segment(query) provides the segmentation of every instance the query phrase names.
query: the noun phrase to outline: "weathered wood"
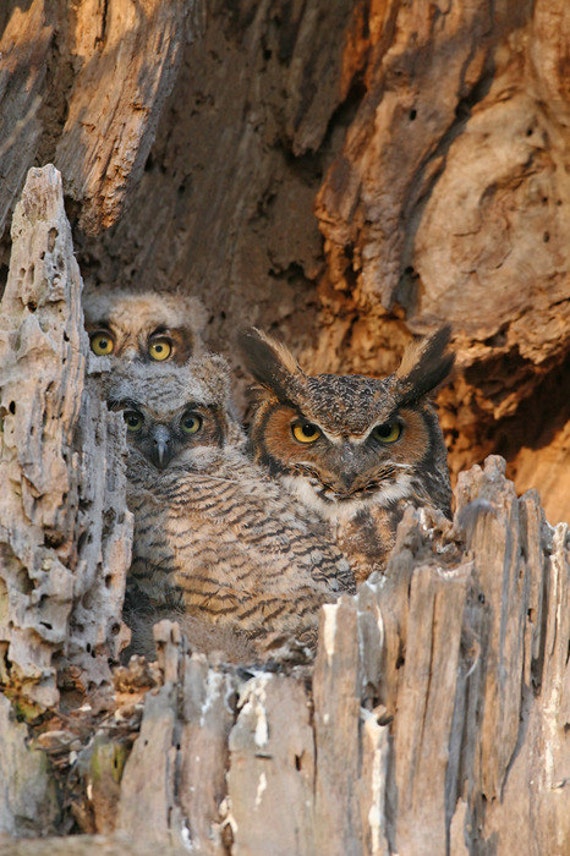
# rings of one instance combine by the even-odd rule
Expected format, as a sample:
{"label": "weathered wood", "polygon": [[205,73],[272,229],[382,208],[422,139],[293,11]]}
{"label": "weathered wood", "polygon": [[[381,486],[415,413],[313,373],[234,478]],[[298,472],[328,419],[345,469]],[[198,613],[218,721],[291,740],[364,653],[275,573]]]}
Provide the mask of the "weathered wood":
{"label": "weathered wood", "polygon": [[461,747],[455,744],[453,726],[455,707],[459,703],[462,629],[469,575],[464,568],[449,570],[421,565],[414,569],[409,600],[405,662],[402,667],[403,675],[398,694],[398,707],[394,722],[394,794],[396,817],[394,835],[398,852],[422,853],[445,852],[448,833],[447,825],[454,808],[454,793],[449,784],[456,782]]}
{"label": "weathered wood", "polygon": [[184,673],[181,732],[179,737],[180,751],[179,795],[181,812],[185,819],[189,842],[196,851],[213,856],[222,856],[226,851],[224,844],[224,828],[230,824],[224,809],[230,810],[226,800],[228,788],[225,775],[229,765],[228,737],[235,718],[234,704],[237,686],[235,676],[222,668],[211,669],[204,655],[194,654],[186,659]]}
{"label": "weathered wood", "polygon": [[358,781],[360,772],[359,741],[360,719],[360,686],[359,651],[356,608],[348,598],[342,598],[339,603],[323,608],[319,632],[320,640],[313,681],[314,717],[317,762],[315,790],[315,829],[317,852],[327,851],[332,854],[358,854],[362,835],[361,818],[357,798]]}
{"label": "weathered wood", "polygon": [[122,206],[127,188],[141,175],[153,140],[161,108],[172,87],[186,36],[185,22],[194,0],[166,3],[159,0],[148,0],[135,4],[110,4],[102,8],[98,0],[87,0],[77,5],[71,53],[76,72],[68,100],[67,118],[56,150],[55,164],[66,177],[66,190],[76,200],[83,203],[80,224],[86,232],[97,232],[115,222]]}
{"label": "weathered wood", "polygon": [[[518,739],[524,671],[524,641],[527,612],[526,598],[529,585],[526,566],[521,554],[518,503],[512,484],[503,481],[504,463],[490,458],[483,472],[471,480],[469,500],[480,502],[482,507],[472,527],[468,543],[475,554],[475,574],[486,601],[493,604],[488,613],[482,644],[489,652],[483,663],[482,714],[483,720],[480,733],[481,745],[477,753],[483,764],[479,774],[483,795],[490,800],[498,798]],[[466,498],[462,492],[463,476],[460,480],[460,509]]]}
{"label": "weathered wood", "polygon": [[228,800],[231,813],[233,846],[236,853],[270,853],[280,856],[308,855],[316,852],[313,825],[314,772],[315,758],[314,737],[310,722],[309,702],[303,683],[282,675],[266,674],[252,677],[240,689],[238,718],[229,738]]}
{"label": "weathered wood", "polygon": [[[28,840],[24,839],[5,841],[0,836],[0,856],[156,856],[156,845],[152,843],[134,842],[127,837],[121,835],[105,836],[101,835],[79,836],[75,835],[67,837],[53,837]],[[183,856],[189,852],[185,849],[161,845],[160,856]]]}
{"label": "weathered wood", "polygon": [[140,735],[126,764],[122,780],[120,805],[118,809],[117,828],[128,833],[132,839],[151,842],[161,846],[169,842],[169,817],[173,796],[175,771],[174,766],[175,756],[174,741],[175,713],[172,706],[173,685],[169,682],[155,693],[149,692],[146,699]]}
{"label": "weathered wood", "polygon": [[[51,834],[56,831],[59,812],[55,783],[49,772],[49,763],[45,753],[38,749],[30,751],[28,744],[28,730],[25,724],[17,722],[13,707],[5,696],[0,695],[0,852],[2,852],[2,833],[14,836],[37,834],[40,828]],[[18,786],[19,781],[25,783],[24,787]]]}
{"label": "weathered wood", "polygon": [[[454,526],[418,510],[406,513],[386,573],[324,612],[316,667],[301,674],[253,674],[189,653],[175,626],[158,627],[159,664],[141,675],[130,713],[124,697],[129,679],[109,666],[122,644],[120,608],[129,553],[130,521],[124,509],[123,434],[96,394],[97,378],[89,372],[79,302],[81,286],[57,173],[50,167],[32,172],[13,223],[12,261],[0,321],[2,447],[1,456],[0,677],[2,681],[0,829],[10,835],[85,829],[119,833],[49,842],[50,852],[143,852],[147,841],[162,852],[249,853],[529,853],[563,856],[570,850],[570,541],[567,526],[549,527],[535,492],[519,498],[496,457],[460,476]],[[241,319],[276,324],[315,367],[387,371],[410,330],[453,318],[462,369],[451,392],[443,393],[442,420],[453,442],[454,467],[498,443],[500,429],[484,421],[514,413],[524,397],[540,394],[539,381],[550,370],[554,401],[562,394],[552,372],[567,352],[568,183],[563,173],[568,103],[562,72],[566,21],[560,1],[505,8],[503,19],[483,0],[465,9],[355,4],[353,12],[306,4],[290,13],[280,1],[226,17],[221,4],[211,9],[199,48],[188,47],[147,170],[135,188],[164,94],[172,83],[185,7],[162,9],[168,20],[113,11],[97,45],[90,40],[103,12],[86,0],[74,12],[83,29],[57,29],[63,64],[74,54],[81,81],[64,94],[76,120],[57,143],[71,158],[64,178],[88,176],[71,187],[79,203],[73,220],[94,229],[116,217],[131,179],[133,208],[100,243],[79,236],[83,260],[108,288],[124,273],[140,284],[178,285],[193,270],[197,289],[211,300],[213,344]],[[160,20],[171,37],[153,70],[143,49],[134,65],[152,80],[137,124],[137,95],[131,86],[105,115],[105,146],[90,127],[84,151],[74,137],[96,68],[108,69],[121,32],[130,58],[144,32],[154,49]],[[34,98],[42,92],[42,71],[32,63],[27,90],[16,75],[1,78],[10,115],[23,107],[0,158],[21,156],[11,171],[16,181],[39,138]],[[18,68],[53,49],[52,31],[41,2],[4,14],[8,33],[37,32],[32,54],[18,41],[9,53]],[[327,238],[324,266],[311,206],[324,174],[318,217]],[[324,101],[302,92],[330,60]],[[317,279],[322,337],[310,339]],[[540,475],[544,486],[567,458],[561,452]],[[318,63],[303,68],[303,58],[318,36]],[[31,727],[15,721],[14,713],[42,716]],[[26,853],[26,843],[9,840],[0,847]],[[54,3],[50,23],[70,20]],[[330,29],[319,27],[319,11],[329,14]],[[496,309],[503,288],[508,305]]]}
{"label": "weathered wood", "polygon": [[[116,656],[124,637],[120,619],[126,572],[130,559],[131,516],[125,506],[125,473],[120,460],[125,441],[119,419],[102,404],[94,378],[86,377],[88,346],[80,307],[81,278],[73,250],[70,227],[64,210],[60,175],[50,166],[31,170],[12,224],[12,265],[0,308],[1,418],[0,479],[2,483],[0,537],[1,550],[0,581],[4,601],[0,631],[0,674],[23,705],[37,706],[38,712],[57,703],[60,685],[75,683],[84,690],[110,680],[109,659]],[[63,654],[66,666],[58,672],[58,662]]]}
{"label": "weathered wood", "polygon": [[53,29],[45,20],[44,0],[33,0],[27,11],[15,6],[0,39],[0,101],[1,107],[0,142],[0,235],[4,230],[8,215],[19,197],[27,171],[34,162],[42,129],[37,113],[41,105],[48,58]]}

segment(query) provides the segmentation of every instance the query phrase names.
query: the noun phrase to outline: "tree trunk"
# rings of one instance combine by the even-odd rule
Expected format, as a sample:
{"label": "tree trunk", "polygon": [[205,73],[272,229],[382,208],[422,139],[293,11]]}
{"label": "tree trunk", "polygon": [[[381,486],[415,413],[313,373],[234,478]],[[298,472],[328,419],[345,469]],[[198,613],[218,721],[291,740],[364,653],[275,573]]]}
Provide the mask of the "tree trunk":
{"label": "tree trunk", "polygon": [[[0,9],[0,227],[4,292],[0,316],[2,512],[0,516],[0,853],[133,852],[261,853],[567,853],[570,849],[569,541],[566,525],[545,523],[569,517],[568,410],[570,187],[566,174],[570,102],[565,76],[569,20],[563,0],[435,5],[418,2],[227,3],[202,0],[99,3],[33,0]],[[407,513],[385,575],[323,611],[317,663],[303,673],[250,675],[190,653],[175,624],[158,625],[158,664],[116,665],[127,635],[120,613],[130,553],[131,519],[126,508],[122,432],[99,398],[99,366],[90,365],[80,303],[81,278],[93,287],[178,288],[201,296],[209,311],[210,346],[228,351],[242,389],[245,381],[232,347],[234,329],[250,323],[278,331],[309,370],[354,371],[382,375],[393,369],[409,336],[451,321],[459,369],[438,400],[456,486],[455,524],[452,528],[422,512]],[[13,836],[64,835],[42,843]]]}
{"label": "tree trunk", "polygon": [[384,576],[373,575],[357,594],[323,608],[315,667],[290,673],[254,673],[217,664],[189,651],[176,625],[165,620],[154,628],[160,658],[154,668],[139,660],[113,670],[122,636],[120,613],[132,533],[125,501],[122,439],[115,415],[107,412],[88,369],[80,300],[81,283],[64,211],[59,173],[50,166],[31,170],[14,218],[12,264],[2,304],[4,385],[2,390],[3,446],[2,584],[3,756],[2,829],[13,836],[78,831],[106,833],[109,848],[123,841],[209,853],[342,854],[484,852],[491,842],[498,852],[566,853],[570,842],[570,801],[568,792],[570,677],[568,662],[570,565],[567,525],[548,526],[534,491],[518,499],[498,457],[459,476],[454,525],[423,510],[407,510]]}

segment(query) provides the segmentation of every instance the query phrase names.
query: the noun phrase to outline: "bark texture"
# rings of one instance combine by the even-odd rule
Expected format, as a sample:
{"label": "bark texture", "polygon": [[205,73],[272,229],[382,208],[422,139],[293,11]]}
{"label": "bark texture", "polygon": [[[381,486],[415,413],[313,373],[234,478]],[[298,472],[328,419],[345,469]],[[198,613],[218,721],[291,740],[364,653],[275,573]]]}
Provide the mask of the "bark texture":
{"label": "bark texture", "polygon": [[[430,853],[565,854],[570,850],[569,536],[566,524],[546,524],[569,517],[570,185],[566,168],[570,120],[568,12],[564,0],[426,3],[395,0],[235,3],[213,0],[118,2],[8,1],[0,10],[0,268],[4,289],[0,320],[1,399],[0,634],[0,853],[128,852],[417,854]],[[265,675],[231,668],[188,651],[176,624],[157,627],[158,663],[116,666],[124,636],[120,614],[130,550],[131,522],[124,502],[123,439],[115,416],[102,407],[82,325],[79,266],[90,285],[189,290],[209,307],[209,343],[234,360],[233,331],[252,322],[281,334],[309,369],[387,374],[411,335],[451,321],[459,370],[438,398],[453,474],[497,451],[483,466],[458,474],[454,527],[418,511],[405,516],[386,575],[323,611],[315,669]],[[25,843],[12,837],[71,833],[90,834]]]}
{"label": "bark texture", "polygon": [[101,401],[95,378],[85,374],[89,348],[82,321],[80,272],[74,256],[70,228],[64,209],[60,174],[50,165],[42,170],[32,169],[13,217],[11,270],[0,307],[0,336],[2,441],[0,463],[0,477],[3,487],[0,531],[2,607],[0,650],[2,676],[23,703],[48,708],[59,701],[57,660],[63,655],[67,661],[66,678],[84,691],[109,679],[108,657],[115,657],[122,638],[120,619],[126,570],[130,561],[131,516],[125,506],[125,473],[120,460],[125,441],[120,420]]}

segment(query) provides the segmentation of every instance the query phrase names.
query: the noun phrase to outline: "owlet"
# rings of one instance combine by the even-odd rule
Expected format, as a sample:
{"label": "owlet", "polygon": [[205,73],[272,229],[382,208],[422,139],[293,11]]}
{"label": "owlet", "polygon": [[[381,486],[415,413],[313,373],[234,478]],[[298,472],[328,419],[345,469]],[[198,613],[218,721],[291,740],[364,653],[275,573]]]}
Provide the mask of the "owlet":
{"label": "owlet", "polygon": [[89,335],[91,350],[98,356],[113,356],[125,361],[139,361],[145,363],[171,361],[181,364],[191,357],[203,353],[202,335],[206,317],[205,310],[199,299],[180,294],[161,294],[151,291],[138,293],[119,290],[102,292],[91,289],[84,292],[83,301],[86,328]]}
{"label": "owlet", "polygon": [[222,357],[207,354],[180,367],[163,365],[148,367],[137,365],[115,375],[108,398],[111,408],[123,410],[128,440],[128,503],[135,516],[133,557],[129,583],[133,602],[145,603],[157,614],[180,614],[211,626],[215,644],[216,633],[243,638],[255,650],[257,659],[264,661],[311,657],[316,642],[319,606],[335,600],[341,591],[354,592],[354,577],[345,558],[333,543],[326,522],[281,490],[243,451],[245,436],[231,413],[228,365]]}

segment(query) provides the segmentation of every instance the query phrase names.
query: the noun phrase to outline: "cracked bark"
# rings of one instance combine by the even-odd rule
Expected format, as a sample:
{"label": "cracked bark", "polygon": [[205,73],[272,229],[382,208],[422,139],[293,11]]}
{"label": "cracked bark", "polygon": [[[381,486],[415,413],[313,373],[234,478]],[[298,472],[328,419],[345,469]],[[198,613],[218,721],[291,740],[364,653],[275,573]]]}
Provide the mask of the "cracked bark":
{"label": "cracked bark", "polygon": [[[562,1],[434,6],[358,0],[340,9],[333,4],[242,3],[238,10],[221,1],[168,4],[150,0],[131,13],[120,4],[6,3],[0,12],[0,224],[5,230],[0,252],[5,289],[0,324],[2,379],[2,481],[0,655],[3,738],[0,824],[7,835],[96,830],[106,835],[2,843],[11,852],[84,852],[145,850],[144,840],[156,834],[164,851],[190,845],[204,853],[255,852],[262,834],[255,822],[264,806],[272,817],[263,840],[301,854],[331,846],[326,828],[339,830],[333,845],[361,853],[428,852],[566,853],[569,842],[568,533],[544,522],[568,518],[568,266],[570,189],[565,170],[570,109],[566,81],[568,19]],[[271,676],[261,697],[249,677],[189,654],[173,629],[164,628],[157,676],[119,677],[114,664],[121,641],[120,607],[130,539],[121,465],[122,436],[98,397],[79,316],[80,280],[56,171],[32,173],[16,213],[28,167],[49,161],[60,169],[81,273],[92,285],[189,289],[203,298],[210,312],[210,345],[230,352],[234,328],[253,322],[281,333],[309,369],[388,373],[411,334],[451,320],[460,369],[438,400],[454,473],[497,450],[505,454],[516,491],[496,458],[458,478],[456,531],[442,534],[420,515],[405,518],[387,575],[326,615],[315,675]],[[255,727],[265,718],[270,758],[259,752]],[[113,727],[97,713],[104,697]],[[148,784],[161,772],[160,794]]]}

